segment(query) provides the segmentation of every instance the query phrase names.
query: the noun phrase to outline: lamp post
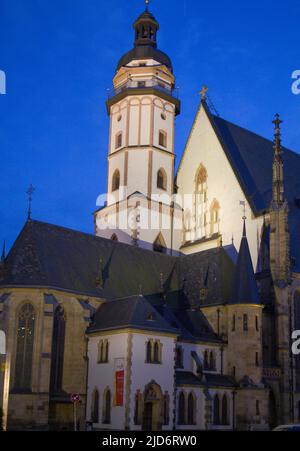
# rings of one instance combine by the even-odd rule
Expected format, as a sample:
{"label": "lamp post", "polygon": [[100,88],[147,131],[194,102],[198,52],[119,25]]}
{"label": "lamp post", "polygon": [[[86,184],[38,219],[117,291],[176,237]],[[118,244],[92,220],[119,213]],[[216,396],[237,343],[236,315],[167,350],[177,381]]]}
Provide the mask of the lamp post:
{"label": "lamp post", "polygon": [[6,337],[5,333],[1,328],[0,330],[0,431],[4,429],[4,423],[3,425],[4,417],[4,385],[5,380],[6,358]]}

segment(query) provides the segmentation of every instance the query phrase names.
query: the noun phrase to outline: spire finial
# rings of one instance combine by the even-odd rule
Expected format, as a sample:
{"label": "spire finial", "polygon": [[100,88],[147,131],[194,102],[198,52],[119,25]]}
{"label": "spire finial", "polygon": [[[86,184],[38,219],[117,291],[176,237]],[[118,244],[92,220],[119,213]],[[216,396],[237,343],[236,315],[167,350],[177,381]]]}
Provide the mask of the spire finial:
{"label": "spire finial", "polygon": [[28,216],[27,218],[29,222],[31,219],[31,213],[32,201],[32,197],[35,191],[35,189],[31,183],[26,193],[28,197]]}
{"label": "spire finial", "polygon": [[203,85],[201,90],[199,94],[201,95],[201,100],[204,101],[205,101],[207,97],[207,93],[209,89],[207,86]]}
{"label": "spire finial", "polygon": [[6,257],[6,244],[4,239],[3,245],[1,258],[1,262],[5,262],[4,261]]}
{"label": "spire finial", "polygon": [[145,0],[146,6],[146,11],[148,11],[149,5],[149,0]]}
{"label": "spire finial", "polygon": [[281,205],[284,201],[284,190],[283,167],[283,160],[282,155],[283,153],[281,143],[281,132],[280,125],[284,122],[280,118],[278,112],[273,121],[275,127],[274,136],[274,143],[273,150],[274,148],[273,171],[273,200],[277,205]]}
{"label": "spire finial", "polygon": [[243,222],[243,237],[246,237],[246,218],[247,220],[246,213],[246,202],[244,201],[240,201],[240,206],[244,207],[243,208],[243,218],[242,216]]}
{"label": "spire finial", "polygon": [[274,140],[274,148],[275,152],[277,155],[281,154],[281,131],[280,126],[283,122],[280,118],[279,114],[277,112],[273,121],[274,127],[275,125]]}

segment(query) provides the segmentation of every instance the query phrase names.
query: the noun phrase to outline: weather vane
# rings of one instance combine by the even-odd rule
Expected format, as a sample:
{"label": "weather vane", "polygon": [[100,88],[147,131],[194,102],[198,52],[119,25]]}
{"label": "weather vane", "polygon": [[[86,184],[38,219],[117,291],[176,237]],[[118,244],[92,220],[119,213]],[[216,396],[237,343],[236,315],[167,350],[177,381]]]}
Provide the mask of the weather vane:
{"label": "weather vane", "polygon": [[26,193],[28,196],[28,220],[32,219],[31,218],[31,211],[32,201],[32,197],[35,191],[35,189],[31,183]]}
{"label": "weather vane", "polygon": [[204,100],[206,100],[208,89],[209,91],[208,86],[207,88],[204,84],[202,88],[202,89],[199,94],[201,95],[201,99]]}

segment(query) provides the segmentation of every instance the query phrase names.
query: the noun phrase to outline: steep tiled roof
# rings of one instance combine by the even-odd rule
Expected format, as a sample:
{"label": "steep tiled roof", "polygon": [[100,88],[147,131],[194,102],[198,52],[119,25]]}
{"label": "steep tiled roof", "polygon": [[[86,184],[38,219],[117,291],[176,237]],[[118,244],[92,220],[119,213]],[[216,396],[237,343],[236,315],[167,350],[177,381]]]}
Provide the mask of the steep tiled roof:
{"label": "steep tiled roof", "polygon": [[231,303],[240,304],[259,304],[260,302],[257,284],[255,278],[249,247],[248,242],[246,235],[246,225],[244,221],[244,226],[243,235],[240,246],[236,268],[234,286]]}
{"label": "steep tiled roof", "polygon": [[176,327],[172,326],[146,299],[143,295],[135,296],[123,299],[105,302],[99,307],[93,318],[93,321],[89,329],[89,332],[127,328],[132,328],[172,333],[178,335],[179,331]]}
{"label": "steep tiled roof", "polygon": [[176,385],[181,386],[179,385],[202,386],[214,387],[214,386],[227,388],[235,387],[236,383],[233,378],[228,376],[219,374],[205,373],[203,377],[197,376],[191,372],[185,371],[176,371]]}
{"label": "steep tiled roof", "polygon": [[[269,210],[272,193],[272,173],[273,151],[273,142],[243,128],[210,113],[205,103],[202,103],[205,109],[230,163],[249,202],[255,214],[260,214]],[[291,236],[291,255],[295,262],[293,270],[300,273],[300,242],[299,238],[300,216],[299,199],[300,201],[300,155],[283,147],[284,171],[285,195],[289,205],[289,228]]]}

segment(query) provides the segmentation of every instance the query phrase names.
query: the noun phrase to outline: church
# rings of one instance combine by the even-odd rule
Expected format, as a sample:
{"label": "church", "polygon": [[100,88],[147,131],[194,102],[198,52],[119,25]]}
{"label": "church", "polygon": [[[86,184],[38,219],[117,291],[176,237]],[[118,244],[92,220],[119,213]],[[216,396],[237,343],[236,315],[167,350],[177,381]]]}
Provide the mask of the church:
{"label": "church", "polygon": [[134,46],[118,62],[106,108],[110,123],[108,146],[107,196],[95,213],[93,235],[34,220],[30,215],[7,256],[3,250],[0,266],[0,328],[6,333],[6,356],[1,368],[0,389],[3,427],[8,430],[65,430],[74,428],[73,394],[81,398],[77,408],[77,427],[81,430],[171,431],[176,430],[269,430],[279,424],[300,421],[300,357],[292,353],[291,333],[300,329],[300,155],[283,147],[281,141],[281,121],[278,113],[270,127],[271,141],[224,119],[211,109],[205,86],[201,93],[202,98],[178,169],[175,174],[175,121],[181,106],[171,59],[157,47],[159,24],[147,7],[134,23]]}

